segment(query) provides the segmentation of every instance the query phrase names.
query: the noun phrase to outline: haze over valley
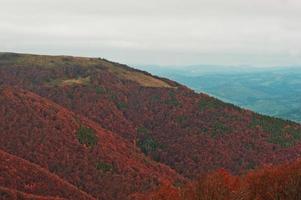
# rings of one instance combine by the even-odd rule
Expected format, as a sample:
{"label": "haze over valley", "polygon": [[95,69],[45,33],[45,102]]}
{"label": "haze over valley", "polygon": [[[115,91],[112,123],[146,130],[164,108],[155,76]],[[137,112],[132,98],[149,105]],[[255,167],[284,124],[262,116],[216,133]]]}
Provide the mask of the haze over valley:
{"label": "haze over valley", "polygon": [[175,80],[193,89],[198,92],[203,92],[239,106],[264,114],[301,122],[301,67],[296,66],[292,67],[257,67],[243,66],[235,67],[227,66],[197,65],[195,66],[188,66],[174,67],[170,66],[166,67],[154,66],[142,66],[138,67],[154,74]]}

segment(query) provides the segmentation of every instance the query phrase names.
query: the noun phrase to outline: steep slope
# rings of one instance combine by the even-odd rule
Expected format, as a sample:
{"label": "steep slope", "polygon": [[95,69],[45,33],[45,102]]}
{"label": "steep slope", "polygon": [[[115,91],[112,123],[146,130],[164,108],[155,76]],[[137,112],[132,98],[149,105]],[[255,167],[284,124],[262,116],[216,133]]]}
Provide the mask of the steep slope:
{"label": "steep slope", "polygon": [[174,82],[164,79],[152,76],[148,73],[133,69],[121,64],[110,62],[106,60],[89,58],[40,56],[16,54],[2,54],[0,58],[0,73],[2,85],[14,85],[28,89],[61,105],[100,124],[105,128],[114,132],[136,145],[146,154],[157,160],[170,166],[183,175],[193,178],[198,174],[220,168],[224,168],[234,173],[240,173],[260,165],[269,163],[273,164],[295,159],[301,155],[301,125],[291,122],[259,115],[248,110],[244,110],[230,104],[226,104],[205,94],[198,94],[189,89]]}
{"label": "steep slope", "polygon": [[27,200],[65,200],[62,198],[56,197],[42,196],[29,194],[15,190],[3,187],[0,187],[0,196],[2,200],[20,200],[18,199]]}
{"label": "steep slope", "polygon": [[69,183],[50,173],[46,170],[36,165],[25,160],[9,154],[4,152],[5,151],[0,150],[0,181],[1,199],[9,199],[28,198],[37,199],[41,198],[54,199],[74,199],[91,200],[96,199],[83,192]]}
{"label": "steep slope", "polygon": [[215,172],[207,174],[199,179],[194,183],[190,183],[184,187],[180,188],[177,188],[170,185],[166,185],[162,187],[157,191],[145,194],[136,194],[134,197],[135,200],[198,200],[239,200],[237,199],[246,200],[275,200],[279,199],[284,200],[301,200],[301,194],[300,190],[301,186],[301,161],[297,160],[292,163],[288,163],[277,166],[265,166],[250,172],[243,176],[232,176],[224,170],[219,170]]}
{"label": "steep slope", "polygon": [[[102,128],[97,124],[85,118],[75,114],[56,104],[31,92],[17,88],[5,87],[0,88],[0,149],[10,154],[17,156],[43,168],[53,174],[70,183],[80,190],[85,192],[98,199],[127,199],[128,195],[140,191],[147,191],[152,190],[164,183],[169,182],[182,182],[183,178],[167,167],[157,163],[147,158],[137,149],[130,143],[118,136]],[[23,169],[17,168],[15,172],[16,177],[11,173],[12,178],[8,177],[6,173],[1,174],[1,182],[0,186],[27,192],[29,192],[23,188],[31,186],[18,187],[21,182],[17,181],[19,176],[30,176],[30,171],[24,171]],[[17,159],[15,163],[12,159],[10,165],[20,166],[22,162]],[[37,180],[34,179],[38,185],[38,180],[43,180],[39,173],[35,172],[37,175]],[[6,167],[5,163],[1,162],[1,167]],[[72,196],[64,195],[70,199],[74,199]],[[50,191],[49,195],[53,195],[57,194]],[[46,178],[44,184],[49,186]],[[36,194],[45,194],[42,192]],[[17,183],[13,182],[15,179]]]}

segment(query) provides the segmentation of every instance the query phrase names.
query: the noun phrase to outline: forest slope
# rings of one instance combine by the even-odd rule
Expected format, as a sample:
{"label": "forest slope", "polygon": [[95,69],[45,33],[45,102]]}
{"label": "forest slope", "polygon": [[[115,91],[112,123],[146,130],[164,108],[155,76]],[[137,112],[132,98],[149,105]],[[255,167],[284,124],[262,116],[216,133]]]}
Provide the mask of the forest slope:
{"label": "forest slope", "polygon": [[[98,199],[126,199],[130,194],[141,191],[150,191],[165,183],[181,182],[185,180],[168,167],[153,161],[145,156],[132,144],[111,132],[103,129],[99,125],[56,104],[31,92],[21,89],[3,86],[0,90],[0,149],[10,154],[21,158],[6,159],[7,154],[1,154],[1,167],[0,186],[27,193],[37,188],[37,195],[45,195],[54,196],[61,194],[57,184],[51,191],[51,182],[47,182],[47,177],[57,176],[61,179],[72,184],[74,188],[78,188],[74,195],[82,191]],[[68,197],[72,199],[72,194],[66,194],[59,197]],[[35,183],[26,182],[28,178]],[[67,187],[62,189],[69,191]],[[47,176],[45,179],[41,176]],[[49,189],[48,193],[44,191]]]}
{"label": "forest slope", "polygon": [[198,94],[179,84],[169,80],[153,76],[145,72],[133,69],[127,66],[101,59],[58,56],[44,56],[17,54],[1,54],[0,59],[0,76],[3,77],[0,84],[25,88],[53,101],[60,105],[88,118],[99,124],[103,127],[117,134],[138,147],[147,155],[151,156],[155,160],[166,164],[184,176],[192,178],[197,174],[221,168],[225,168],[233,173],[241,173],[267,163],[275,164],[296,159],[301,155],[301,126],[293,122],[265,116],[228,104],[204,94]]}
{"label": "forest slope", "polygon": [[46,197],[50,199],[72,199],[91,200],[95,199],[86,193],[82,192],[77,188],[69,183],[52,174],[48,171],[30,162],[4,152],[5,151],[0,150],[0,183],[1,199],[16,199],[27,196],[33,198],[39,198]]}

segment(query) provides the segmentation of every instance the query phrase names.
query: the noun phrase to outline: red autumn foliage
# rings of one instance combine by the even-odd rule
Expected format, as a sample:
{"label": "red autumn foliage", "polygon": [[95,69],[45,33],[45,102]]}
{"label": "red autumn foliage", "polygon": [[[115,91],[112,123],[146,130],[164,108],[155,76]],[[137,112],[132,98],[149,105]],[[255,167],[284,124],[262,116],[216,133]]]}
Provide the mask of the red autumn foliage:
{"label": "red autumn foliage", "polygon": [[[141,153],[130,143],[116,135],[99,127],[96,123],[75,114],[61,107],[46,99],[40,97],[30,92],[13,88],[2,88],[0,91],[0,149],[18,157],[29,161],[47,170],[49,174],[54,174],[73,185],[80,190],[85,192],[96,198],[115,199],[126,199],[129,194],[141,191],[147,191],[153,189],[166,182],[183,181],[184,179],[169,168],[153,161],[146,157]],[[76,137],[76,132],[80,126],[85,126],[93,129],[98,139],[97,145],[93,147],[88,147],[80,143]],[[12,171],[11,177],[23,175],[31,176],[31,171],[23,171],[18,168]],[[28,188],[34,190],[36,186],[36,183],[30,184],[25,183],[19,188],[14,188],[26,193]],[[38,186],[47,190],[50,186],[48,182],[42,178],[33,178],[33,180],[44,180]],[[1,185],[7,183],[7,179],[13,181],[14,179],[6,176],[7,174],[3,170]],[[18,179],[6,187],[16,187],[16,183],[22,184]],[[0,166],[5,169],[9,168],[2,161]],[[48,191],[50,196],[55,194],[55,189]],[[111,167],[110,171],[106,170],[103,166],[107,166]]]}
{"label": "red autumn foliage", "polygon": [[184,187],[178,188],[170,185],[164,186],[157,190],[157,191],[146,194],[140,194],[135,196],[136,200],[212,200],[290,200],[297,200],[301,199],[301,159],[292,163],[275,166],[266,166],[249,172],[245,175],[239,176],[232,176],[222,169],[218,171],[204,175],[192,184],[190,183]]}
{"label": "red autumn foliage", "polygon": [[[99,124],[104,128],[118,134],[129,141],[138,144],[141,139],[137,130],[141,127],[147,128],[149,136],[144,144],[150,141],[156,148],[147,154],[154,159],[171,167],[184,176],[191,178],[200,173],[211,171],[215,169],[224,168],[236,174],[243,173],[248,170],[264,164],[275,164],[296,159],[301,153],[301,147],[298,135],[301,131],[301,126],[292,122],[264,117],[254,113],[217,100],[204,94],[197,94],[190,89],[168,80],[153,77],[168,84],[173,87],[146,87],[132,80],[127,79],[120,75],[126,71],[131,77],[131,73],[149,74],[128,67],[120,64],[98,59],[63,57],[34,56],[15,54],[7,54],[0,63],[0,76],[2,85],[13,85],[30,90],[57,103],[62,106]],[[75,79],[79,77],[89,77],[89,83],[85,84],[61,85],[57,83],[63,80]]]}
{"label": "red autumn foliage", "polygon": [[189,183],[183,187],[176,187],[171,185],[167,185],[163,186],[159,189],[157,191],[146,194],[135,195],[136,200],[197,200],[229,200],[234,198],[234,194],[240,186],[241,183],[239,177],[234,177],[224,170],[222,169],[211,173],[205,174],[198,178],[195,182]]}
{"label": "red autumn foliage", "polygon": [[54,197],[44,196],[35,195],[29,194],[15,190],[3,187],[0,187],[0,196],[1,200],[21,200],[19,199],[26,200],[65,200],[65,198]]}
{"label": "red autumn foliage", "polygon": [[27,197],[29,200],[30,195],[35,196],[34,199],[39,199],[39,197],[48,197],[54,199],[58,198],[73,199],[91,199],[89,200],[95,199],[86,193],[80,190],[74,186],[55,175],[37,165],[25,160],[15,156],[11,155],[0,150],[0,171],[1,199],[18,199],[17,197],[22,198],[19,196],[29,196]]}
{"label": "red autumn foliage", "polygon": [[[268,164],[277,164],[294,160],[301,155],[301,145],[300,141],[301,125],[291,122],[267,117],[224,103],[205,94],[198,94],[187,88],[169,80],[152,76],[148,73],[132,69],[126,66],[100,59],[39,56],[15,54],[0,54],[0,148],[4,153],[15,157],[16,162],[24,163],[25,168],[21,170],[19,163],[9,178],[3,173],[0,178],[1,193],[14,198],[19,195],[26,199],[31,194],[33,199],[58,197],[70,199],[75,199],[63,193],[70,191],[69,186],[61,186],[67,190],[63,191],[58,188],[48,188],[47,183],[55,176],[60,184],[70,184],[77,189],[74,194],[83,193],[97,199],[122,199],[183,200],[206,199],[211,200],[254,199],[258,200],[281,199],[300,199],[298,172],[299,162],[278,167],[269,167],[249,172],[256,167]],[[27,175],[38,168],[45,181],[38,186],[33,184],[13,183],[6,185],[8,180],[14,181],[23,176],[25,180],[35,180],[35,176],[30,179]],[[162,81],[169,86],[147,86],[141,83],[141,75],[155,79],[155,83]],[[85,134],[78,135],[78,130],[82,128],[93,135],[85,138]],[[193,180],[184,187],[179,187],[189,179]],[[244,174],[248,172],[246,176],[233,176],[229,174]],[[0,167],[7,166],[1,163]],[[204,174],[198,178],[198,174]]]}

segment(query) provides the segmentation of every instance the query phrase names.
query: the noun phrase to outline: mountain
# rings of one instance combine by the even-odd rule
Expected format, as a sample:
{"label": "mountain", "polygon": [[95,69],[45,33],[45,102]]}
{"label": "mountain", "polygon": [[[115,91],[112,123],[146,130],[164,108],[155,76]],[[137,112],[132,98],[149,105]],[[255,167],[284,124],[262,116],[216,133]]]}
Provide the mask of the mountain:
{"label": "mountain", "polygon": [[297,161],[290,163],[274,166],[266,166],[250,172],[243,176],[233,176],[224,170],[219,170],[205,175],[201,177],[196,181],[181,188],[177,188],[167,184],[156,191],[150,193],[137,195],[136,200],[199,200],[199,199],[206,200],[235,200],[239,199],[246,200],[274,200],[278,199],[285,200],[297,200],[301,199],[301,191],[300,193],[301,181],[300,175],[301,171],[301,161],[297,159]]}
{"label": "mountain", "polygon": [[12,155],[0,150],[0,154],[1,166],[0,164],[1,184],[0,190],[1,195],[1,199],[12,199],[16,198],[27,199],[38,199],[42,198],[57,199],[87,199],[91,200],[95,198],[80,190],[74,186],[55,175],[37,165],[30,162],[19,157]]}
{"label": "mountain", "polygon": [[249,69],[243,68],[241,71],[234,67],[227,67],[199,66],[199,70],[195,67],[188,66],[181,69],[176,68],[150,67],[140,67],[155,74],[173,79],[199,92],[205,92],[223,100],[260,113],[272,116],[279,117],[299,122],[301,122],[300,104],[301,98],[300,94],[301,82],[301,67],[281,67],[259,68],[249,67]]}
{"label": "mountain", "polygon": [[[301,156],[301,125],[294,122],[261,115],[218,100],[203,93],[199,94],[176,82],[100,58],[87,58],[64,56],[47,56],[9,53],[1,53],[0,58],[0,83],[1,87],[0,104],[0,129],[1,135],[0,150],[39,166],[50,173],[75,186],[78,190],[88,194],[97,199],[130,199],[143,194],[154,191],[165,185],[182,186],[188,181],[197,179],[199,175],[223,168],[233,174],[237,175],[266,164],[277,164],[294,160]],[[30,193],[21,188],[10,188],[25,193]],[[54,196],[53,192],[42,195]],[[41,193],[32,193],[37,196]]]}
{"label": "mountain", "polygon": [[[33,93],[20,89],[4,87],[0,90],[0,130],[1,134],[0,143],[0,150],[4,151],[1,166],[1,173],[0,186],[36,195],[43,195],[75,199],[124,199],[132,193],[150,190],[165,182],[183,181],[184,179],[169,168],[154,162],[143,155],[130,143],[109,131],[104,130],[97,124]],[[85,193],[86,197],[82,197],[77,193]],[[5,156],[10,158],[7,164]],[[53,179],[59,179],[63,180],[56,180],[52,185]],[[66,190],[71,190],[68,194]]]}

